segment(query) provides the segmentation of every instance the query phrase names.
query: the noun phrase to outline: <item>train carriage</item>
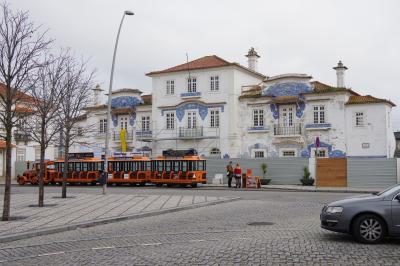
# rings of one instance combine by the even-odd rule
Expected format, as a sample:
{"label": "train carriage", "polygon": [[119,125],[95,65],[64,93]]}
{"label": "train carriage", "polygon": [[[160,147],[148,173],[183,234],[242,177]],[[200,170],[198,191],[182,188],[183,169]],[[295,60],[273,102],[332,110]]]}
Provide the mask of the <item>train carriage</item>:
{"label": "train carriage", "polygon": [[[24,171],[22,175],[18,175],[17,178],[17,182],[19,185],[23,185],[28,184],[36,185],[40,182],[39,181],[40,161],[29,162],[28,160],[27,165],[27,170]],[[54,162],[52,161],[45,161],[44,184],[47,184],[51,182],[51,175],[53,171],[54,173]]]}
{"label": "train carriage", "polygon": [[123,158],[110,158],[108,161],[108,170],[109,176],[106,182],[111,185],[114,184],[129,184],[133,185],[136,184],[141,185],[145,185],[149,180],[151,176],[151,162],[148,157],[136,156],[131,157]]}
{"label": "train carriage", "polygon": [[206,161],[198,156],[193,154],[193,156],[173,157],[160,156],[153,160],[152,161],[152,174],[150,182],[158,186],[161,186],[165,184],[168,186],[177,185],[185,186],[189,185],[196,188],[198,183],[207,184],[206,175]]}
{"label": "train carriage", "polygon": [[[71,184],[89,184],[96,185],[100,177],[100,173],[104,170],[104,164],[103,160],[91,157],[84,157],[78,156],[76,157],[70,156],[70,159],[68,163],[67,182]],[[55,160],[54,163],[54,168],[55,172],[51,178],[52,183],[57,183],[61,184],[63,180],[64,166],[64,160]]]}

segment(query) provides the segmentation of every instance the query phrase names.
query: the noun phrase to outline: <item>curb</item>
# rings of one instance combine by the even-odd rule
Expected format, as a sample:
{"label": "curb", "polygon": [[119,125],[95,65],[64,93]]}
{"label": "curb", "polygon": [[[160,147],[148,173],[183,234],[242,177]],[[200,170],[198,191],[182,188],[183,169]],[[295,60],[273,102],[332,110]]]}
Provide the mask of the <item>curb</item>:
{"label": "curb", "polygon": [[241,199],[239,196],[234,198],[224,199],[216,201],[210,202],[201,203],[188,206],[178,207],[157,211],[153,211],[142,213],[124,216],[120,216],[89,221],[85,222],[46,228],[42,229],[34,230],[1,236],[0,237],[0,243],[10,242],[23,239],[39,236],[57,233],[73,230],[80,228],[85,228],[111,223],[142,218],[160,215],[170,213],[198,208],[220,204],[225,203],[236,201]]}
{"label": "curb", "polygon": [[260,189],[242,189],[244,188],[236,189],[228,189],[227,187],[209,186],[205,186],[203,187],[199,187],[196,189],[201,190],[222,190],[243,191],[259,191],[257,192],[274,191],[295,192],[319,192],[340,193],[372,193],[381,191],[379,190],[349,190],[343,189],[339,190],[333,189],[307,189],[285,188],[279,188],[267,187],[263,187]]}

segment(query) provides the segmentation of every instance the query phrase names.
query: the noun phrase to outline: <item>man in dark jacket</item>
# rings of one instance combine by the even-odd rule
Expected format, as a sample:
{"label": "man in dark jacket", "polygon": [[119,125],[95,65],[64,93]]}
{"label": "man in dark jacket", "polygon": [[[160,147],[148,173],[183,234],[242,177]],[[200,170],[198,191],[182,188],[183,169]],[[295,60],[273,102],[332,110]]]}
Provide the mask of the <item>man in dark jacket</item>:
{"label": "man in dark jacket", "polygon": [[232,180],[234,172],[233,165],[232,167],[232,162],[231,160],[227,166],[226,165],[227,173],[228,183],[228,187],[231,187]]}

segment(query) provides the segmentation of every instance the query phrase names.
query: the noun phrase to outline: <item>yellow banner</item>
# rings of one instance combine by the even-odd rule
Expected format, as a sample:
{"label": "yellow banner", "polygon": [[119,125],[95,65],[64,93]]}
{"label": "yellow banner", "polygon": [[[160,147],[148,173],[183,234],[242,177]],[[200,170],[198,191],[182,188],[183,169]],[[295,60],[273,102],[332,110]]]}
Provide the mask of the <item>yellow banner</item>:
{"label": "yellow banner", "polygon": [[126,139],[126,131],[125,129],[121,129],[120,132],[121,148],[121,152],[126,152],[126,146],[127,148]]}

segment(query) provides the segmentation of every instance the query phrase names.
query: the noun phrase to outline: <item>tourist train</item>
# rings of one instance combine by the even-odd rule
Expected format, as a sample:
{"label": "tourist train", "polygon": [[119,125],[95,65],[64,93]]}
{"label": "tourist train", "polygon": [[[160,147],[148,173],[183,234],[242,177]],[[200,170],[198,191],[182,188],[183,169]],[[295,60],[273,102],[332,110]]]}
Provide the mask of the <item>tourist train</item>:
{"label": "tourist train", "polygon": [[[115,153],[112,157],[108,158],[108,171],[107,185],[140,185],[153,184],[157,186],[185,186],[197,187],[198,183],[207,184],[206,173],[206,161],[189,149],[188,151],[170,151],[165,153],[157,158],[151,159],[149,157],[133,155],[129,153]],[[86,185],[88,184],[95,185],[103,183],[104,163],[104,159],[94,158],[93,153],[73,153],[69,155],[67,177],[66,182],[71,185],[75,184]],[[45,161],[44,184],[62,185],[64,170],[64,160],[56,160],[54,161]],[[35,162],[31,163],[27,162],[27,170],[16,178],[19,185],[31,184],[36,186],[39,182],[40,162]]]}

